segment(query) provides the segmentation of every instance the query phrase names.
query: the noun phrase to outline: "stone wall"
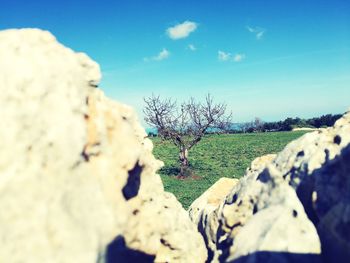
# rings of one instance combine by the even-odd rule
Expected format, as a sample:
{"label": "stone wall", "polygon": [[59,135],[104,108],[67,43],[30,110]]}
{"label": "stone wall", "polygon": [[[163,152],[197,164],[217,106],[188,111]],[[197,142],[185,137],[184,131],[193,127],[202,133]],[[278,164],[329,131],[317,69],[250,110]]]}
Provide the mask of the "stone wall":
{"label": "stone wall", "polygon": [[156,170],[163,164],[152,156],[152,147],[132,108],[109,99],[97,88],[101,75],[98,65],[84,54],[74,52],[58,43],[50,33],[34,29],[8,30],[0,32],[0,112],[2,127],[0,131],[0,262],[176,262],[205,262],[207,254],[203,240],[181,205],[172,194],[164,192],[162,182]]}
{"label": "stone wall", "polygon": [[333,127],[309,133],[291,143],[280,154],[257,157],[241,180],[222,178],[193,203],[188,214],[172,194],[165,192],[160,177],[155,173],[163,164],[152,155],[152,145],[132,108],[107,98],[98,87],[101,76],[98,65],[83,53],[76,53],[58,43],[50,33],[35,29],[0,31],[0,113],[2,126],[0,133],[0,262],[97,262],[101,263],[122,262],[341,262],[348,262],[350,252],[350,113],[345,114]]}

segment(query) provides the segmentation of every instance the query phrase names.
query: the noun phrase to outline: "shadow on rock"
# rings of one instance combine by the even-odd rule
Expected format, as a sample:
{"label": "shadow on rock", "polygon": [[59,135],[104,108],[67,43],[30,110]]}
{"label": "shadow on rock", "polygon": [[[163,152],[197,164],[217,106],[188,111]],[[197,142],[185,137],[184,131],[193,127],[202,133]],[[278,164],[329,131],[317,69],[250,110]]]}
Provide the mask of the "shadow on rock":
{"label": "shadow on rock", "polygon": [[282,252],[264,251],[260,251],[248,255],[240,257],[232,261],[229,262],[234,263],[257,263],[261,262],[268,263],[279,263],[283,262],[287,263],[320,263],[324,262],[321,259],[320,255],[316,254],[306,254],[292,253]]}
{"label": "shadow on rock", "polygon": [[106,258],[106,263],[113,263],[117,262],[132,263],[136,262],[141,263],[150,263],[154,262],[155,256],[147,254],[143,252],[131,249],[126,246],[125,242],[124,237],[120,236],[118,236],[108,245],[107,249]]}

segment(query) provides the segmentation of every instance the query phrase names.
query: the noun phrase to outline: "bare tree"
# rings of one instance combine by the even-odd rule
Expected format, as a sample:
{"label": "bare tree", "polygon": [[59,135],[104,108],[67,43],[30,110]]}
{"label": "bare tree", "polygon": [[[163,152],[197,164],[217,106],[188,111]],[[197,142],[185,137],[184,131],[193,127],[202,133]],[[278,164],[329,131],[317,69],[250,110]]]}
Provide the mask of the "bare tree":
{"label": "bare tree", "polygon": [[184,102],[179,105],[174,101],[170,99],[166,99],[162,100],[159,96],[151,95],[153,96],[144,99],[146,105],[144,109],[145,121],[150,125],[154,127],[158,130],[158,135],[164,140],[172,141],[179,148],[180,175],[185,176],[190,175],[188,156],[188,152],[199,142],[208,130],[217,132],[227,130],[231,123],[231,114],[226,115],[226,104],[214,104],[212,97],[208,94],[204,103],[196,102],[194,98],[190,98],[189,102]]}

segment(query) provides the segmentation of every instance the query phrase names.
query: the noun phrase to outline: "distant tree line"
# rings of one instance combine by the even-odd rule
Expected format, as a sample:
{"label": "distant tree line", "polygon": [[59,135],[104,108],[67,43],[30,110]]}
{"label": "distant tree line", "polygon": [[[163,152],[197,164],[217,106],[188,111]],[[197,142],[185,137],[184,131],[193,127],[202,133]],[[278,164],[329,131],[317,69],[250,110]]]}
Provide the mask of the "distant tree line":
{"label": "distant tree line", "polygon": [[[327,114],[321,116],[308,119],[297,118],[287,118],[283,121],[271,122],[265,122],[259,118],[255,118],[253,121],[245,123],[240,123],[232,124],[230,128],[225,130],[225,133],[245,133],[262,132],[285,131],[290,131],[296,128],[320,128],[329,127],[333,126],[336,121],[343,115],[341,114]],[[218,133],[218,131],[214,129],[209,129],[205,132],[208,134]],[[158,133],[153,131],[148,133],[149,137],[156,137]]]}
{"label": "distant tree line", "polygon": [[231,133],[248,133],[257,132],[280,131],[290,131],[295,128],[320,128],[333,126],[336,121],[343,115],[340,114],[328,114],[308,119],[294,118],[287,118],[283,121],[271,122],[264,122],[259,118],[255,118],[253,122],[244,123],[235,128],[230,130]]}

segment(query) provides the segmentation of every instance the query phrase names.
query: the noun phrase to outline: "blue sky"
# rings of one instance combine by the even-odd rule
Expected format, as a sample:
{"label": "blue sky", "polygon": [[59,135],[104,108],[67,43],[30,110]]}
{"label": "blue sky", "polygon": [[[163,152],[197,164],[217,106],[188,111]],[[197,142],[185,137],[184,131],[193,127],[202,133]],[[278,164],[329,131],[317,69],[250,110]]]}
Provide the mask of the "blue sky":
{"label": "blue sky", "polygon": [[85,52],[100,64],[103,76],[100,87],[111,97],[134,107],[142,115],[143,98],[153,93],[183,101],[191,95],[201,100],[209,91],[217,101],[227,102],[236,122],[249,121],[258,116],[266,121],[283,119],[287,117],[311,117],[329,113],[343,113],[350,105],[350,0],[216,0],[131,0],[97,1],[80,0],[76,1],[32,1],[2,0],[0,4],[0,29],[30,27],[36,27],[51,31],[61,43],[77,51]]}

